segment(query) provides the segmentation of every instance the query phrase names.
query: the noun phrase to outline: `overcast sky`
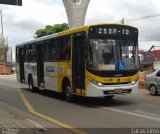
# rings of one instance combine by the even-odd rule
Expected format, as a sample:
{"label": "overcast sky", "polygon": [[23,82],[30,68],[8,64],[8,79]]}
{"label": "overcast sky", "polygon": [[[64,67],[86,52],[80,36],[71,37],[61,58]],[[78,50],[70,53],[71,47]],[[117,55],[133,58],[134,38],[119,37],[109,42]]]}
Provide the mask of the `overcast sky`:
{"label": "overcast sky", "polygon": [[[156,41],[160,41],[160,4],[160,0],[90,0],[90,2],[87,13],[86,20],[85,24],[91,24],[109,22],[116,22],[121,20],[121,18],[125,18],[125,20],[131,20],[125,22],[125,23],[138,27],[140,33],[139,40]],[[0,5],[0,10],[3,10],[3,14],[4,32],[5,37],[8,37],[9,45],[17,44],[15,43],[23,41],[33,38],[34,34],[37,29],[43,28],[47,25],[53,25],[57,23],[62,23],[67,22],[66,12],[63,5],[62,0],[23,0],[23,7],[7,5]],[[159,16],[140,20],[138,19],[147,16],[154,16],[159,14]],[[140,44],[140,48],[146,48],[146,46]]]}

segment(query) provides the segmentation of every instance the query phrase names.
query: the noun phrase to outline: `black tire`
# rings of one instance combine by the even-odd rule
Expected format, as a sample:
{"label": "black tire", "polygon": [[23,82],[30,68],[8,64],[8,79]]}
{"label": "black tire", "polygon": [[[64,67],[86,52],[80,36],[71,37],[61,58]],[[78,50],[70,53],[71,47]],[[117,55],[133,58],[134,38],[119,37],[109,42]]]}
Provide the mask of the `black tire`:
{"label": "black tire", "polygon": [[33,84],[33,80],[32,76],[30,76],[28,82],[29,89],[31,92],[35,92],[35,88]]}
{"label": "black tire", "polygon": [[158,95],[157,87],[154,85],[152,85],[149,87],[150,95],[155,95],[153,96]]}
{"label": "black tire", "polygon": [[114,95],[110,96],[105,96],[105,99],[108,100],[108,101],[113,99]]}
{"label": "black tire", "polygon": [[73,96],[70,83],[67,81],[66,80],[64,87],[64,91],[65,99],[70,102],[74,101],[73,100]]}

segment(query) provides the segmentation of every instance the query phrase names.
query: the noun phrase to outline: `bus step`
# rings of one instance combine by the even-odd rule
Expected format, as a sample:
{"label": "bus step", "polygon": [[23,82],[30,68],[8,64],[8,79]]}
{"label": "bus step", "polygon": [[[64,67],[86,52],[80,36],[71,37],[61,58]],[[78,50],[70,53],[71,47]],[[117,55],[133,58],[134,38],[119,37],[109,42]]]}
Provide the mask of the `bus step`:
{"label": "bus step", "polygon": [[45,88],[43,86],[39,86],[39,90],[44,90]]}

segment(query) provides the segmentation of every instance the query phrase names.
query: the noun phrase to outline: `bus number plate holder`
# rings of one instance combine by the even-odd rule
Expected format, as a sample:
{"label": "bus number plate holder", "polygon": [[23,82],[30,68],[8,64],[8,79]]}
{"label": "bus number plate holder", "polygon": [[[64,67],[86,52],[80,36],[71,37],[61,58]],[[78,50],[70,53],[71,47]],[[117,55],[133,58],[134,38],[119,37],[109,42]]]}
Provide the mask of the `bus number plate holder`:
{"label": "bus number plate holder", "polygon": [[121,88],[116,88],[118,89],[114,89],[114,93],[118,94],[123,93],[123,89]]}

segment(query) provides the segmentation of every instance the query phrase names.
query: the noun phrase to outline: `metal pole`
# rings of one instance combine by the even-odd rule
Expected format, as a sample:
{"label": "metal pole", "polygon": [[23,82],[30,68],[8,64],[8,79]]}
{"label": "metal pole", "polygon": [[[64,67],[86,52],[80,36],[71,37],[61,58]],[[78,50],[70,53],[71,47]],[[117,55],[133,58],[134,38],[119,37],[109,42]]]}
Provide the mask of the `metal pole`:
{"label": "metal pole", "polygon": [[6,49],[4,45],[4,39],[3,26],[3,19],[2,10],[0,10],[1,18],[1,32],[2,38],[1,36],[3,45],[2,49],[2,53],[4,57],[3,62],[6,63],[6,54],[5,56],[6,52],[5,53]]}
{"label": "metal pole", "polygon": [[11,66],[12,64],[12,46],[11,48]]}
{"label": "metal pole", "polygon": [[124,24],[124,18],[122,18],[122,24]]}
{"label": "metal pole", "polygon": [[1,25],[2,37],[4,40],[3,28],[3,21],[2,10],[0,10],[1,18]]}

